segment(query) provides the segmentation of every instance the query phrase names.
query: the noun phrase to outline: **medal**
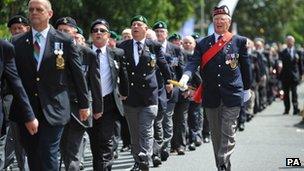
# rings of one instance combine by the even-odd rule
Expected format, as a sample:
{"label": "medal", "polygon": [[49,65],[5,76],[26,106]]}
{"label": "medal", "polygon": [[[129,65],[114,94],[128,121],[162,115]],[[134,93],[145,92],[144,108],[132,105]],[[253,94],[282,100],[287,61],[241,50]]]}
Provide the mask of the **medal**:
{"label": "medal", "polygon": [[59,70],[61,70],[65,68],[65,61],[63,57],[62,58],[63,52],[63,44],[61,43],[55,42],[55,47],[54,54],[57,55],[56,60],[56,68]]}
{"label": "medal", "polygon": [[150,61],[150,66],[153,67],[155,67],[156,61],[157,60],[153,59]]}

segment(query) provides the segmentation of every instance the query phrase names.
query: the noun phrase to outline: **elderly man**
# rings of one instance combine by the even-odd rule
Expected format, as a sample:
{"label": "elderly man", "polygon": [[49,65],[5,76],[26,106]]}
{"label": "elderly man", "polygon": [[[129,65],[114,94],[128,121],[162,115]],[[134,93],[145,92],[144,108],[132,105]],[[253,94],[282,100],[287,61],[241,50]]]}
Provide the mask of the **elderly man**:
{"label": "elderly man", "polygon": [[[153,125],[158,109],[158,86],[156,78],[156,66],[158,66],[164,77],[165,82],[171,78],[170,70],[161,50],[161,44],[158,43],[150,39],[146,39],[146,34],[148,29],[147,20],[144,16],[138,15],[131,20],[131,27],[133,39],[122,42],[119,47],[123,49],[125,53],[128,75],[130,82],[130,93],[124,104],[125,112],[125,116],[128,122],[131,136],[131,147],[133,156],[136,161],[132,170],[149,170],[149,160],[151,160],[153,141]],[[166,84],[167,91],[172,91],[172,85]]]}
{"label": "elderly man", "polygon": [[[47,0],[30,0],[28,4],[29,16],[32,28],[29,32],[13,38],[13,43],[16,50],[16,63],[17,69],[35,115],[23,115],[23,111],[19,102],[14,99],[12,105],[10,118],[14,121],[18,122],[21,136],[22,143],[28,156],[28,163],[31,171],[51,170],[55,171],[59,169],[58,156],[60,139],[65,125],[70,119],[70,109],[68,73],[70,73],[76,89],[80,116],[80,120],[85,121],[90,114],[89,107],[88,91],[84,75],[81,68],[80,59],[73,40],[66,34],[56,30],[48,23],[53,14],[51,3]],[[24,123],[37,119],[39,123],[38,131],[36,135],[29,134],[25,128]]]}
{"label": "elderly man", "polygon": [[230,157],[234,149],[235,144],[235,140],[237,120],[242,103],[248,100],[250,96],[249,90],[251,81],[251,77],[250,58],[248,57],[246,45],[246,38],[238,35],[232,35],[228,30],[231,24],[231,18],[229,14],[229,10],[227,6],[224,5],[219,7],[215,7],[213,11],[213,20],[215,31],[215,33],[201,40],[196,47],[193,57],[189,59],[183,76],[180,81],[183,88],[186,88],[186,84],[192,73],[196,71],[197,67],[200,66],[200,71],[202,82],[196,93],[195,100],[198,101],[202,100],[202,105],[205,109],[210,124],[211,134],[216,164],[219,171],[226,170],[230,171],[231,169]]}
{"label": "elderly man", "polygon": [[297,87],[300,82],[302,78],[303,72],[303,61],[302,63],[303,58],[302,53],[296,49],[294,45],[295,41],[294,37],[289,35],[286,39],[287,48],[283,50],[280,54],[280,59],[283,63],[283,67],[280,76],[284,93],[284,102],[285,110],[283,114],[288,114],[290,109],[290,92],[291,90],[292,97],[293,113],[294,115],[298,115],[300,111],[299,112],[298,105],[298,100]]}
{"label": "elderly man", "polygon": [[29,31],[30,28],[28,19],[20,15],[16,15],[12,17],[11,17],[7,25],[7,26],[9,29],[12,35],[16,35],[20,33],[23,33]]}

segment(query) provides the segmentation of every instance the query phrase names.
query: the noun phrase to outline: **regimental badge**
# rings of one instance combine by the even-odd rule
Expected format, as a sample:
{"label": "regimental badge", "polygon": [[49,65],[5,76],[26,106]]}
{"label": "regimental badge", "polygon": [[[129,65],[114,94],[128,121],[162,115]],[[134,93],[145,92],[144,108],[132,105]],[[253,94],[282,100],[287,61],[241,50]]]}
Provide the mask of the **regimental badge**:
{"label": "regimental badge", "polygon": [[63,23],[68,23],[68,22],[67,18],[64,18]]}
{"label": "regimental badge", "polygon": [[151,59],[150,64],[151,67],[155,67],[156,63],[156,59],[155,54],[150,53],[152,54],[150,54]]}
{"label": "regimental badge", "polygon": [[114,64],[116,69],[119,69],[119,65],[117,61],[115,60],[114,59]]}
{"label": "regimental badge", "polygon": [[60,70],[64,69],[65,65],[65,61],[62,55],[63,55],[63,43],[55,42],[54,47],[55,51],[54,49],[54,53],[57,57],[56,58],[56,67],[59,71]]}
{"label": "regimental badge", "polygon": [[230,65],[231,69],[236,69],[238,65],[239,54],[228,54],[227,53],[226,58],[225,64]]}
{"label": "regimental badge", "polygon": [[20,23],[22,22],[22,18],[20,18],[18,19]]}

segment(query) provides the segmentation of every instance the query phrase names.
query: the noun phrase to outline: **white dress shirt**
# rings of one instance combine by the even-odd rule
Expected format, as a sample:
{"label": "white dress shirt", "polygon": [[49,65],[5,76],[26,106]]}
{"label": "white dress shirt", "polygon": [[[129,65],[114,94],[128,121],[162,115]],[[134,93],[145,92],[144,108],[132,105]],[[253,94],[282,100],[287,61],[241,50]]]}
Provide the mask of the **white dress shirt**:
{"label": "white dress shirt", "polygon": [[[138,48],[138,44],[135,42],[139,42],[133,39],[133,53],[135,64],[136,66],[139,62],[139,57]],[[145,39],[140,40],[142,41],[138,41],[141,42],[142,49],[145,50],[143,48],[145,47],[143,47],[145,43]]]}
{"label": "white dress shirt", "polygon": [[[40,50],[38,62],[37,68],[37,72],[39,70],[43,56],[45,50],[46,42],[47,35],[49,31],[50,27],[48,24],[48,27],[41,32],[40,31],[41,35],[39,41]],[[38,31],[36,31],[33,27],[32,29],[33,43],[34,43],[36,39],[35,40],[35,36]]]}
{"label": "white dress shirt", "polygon": [[[100,75],[101,81],[102,95],[103,97],[113,92],[113,86],[112,75],[111,73],[109,61],[107,55],[106,46],[101,47],[103,48],[99,48],[101,51],[101,52],[98,57],[99,58],[100,66]],[[96,53],[97,48],[98,49],[96,46],[92,45],[92,48],[95,53]]]}

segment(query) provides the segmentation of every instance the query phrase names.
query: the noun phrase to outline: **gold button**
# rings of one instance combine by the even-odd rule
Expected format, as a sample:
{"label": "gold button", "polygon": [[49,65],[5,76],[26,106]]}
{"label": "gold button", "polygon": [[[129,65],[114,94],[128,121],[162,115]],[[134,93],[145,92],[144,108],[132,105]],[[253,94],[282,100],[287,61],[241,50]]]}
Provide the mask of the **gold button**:
{"label": "gold button", "polygon": [[40,78],[38,77],[37,76],[36,81],[40,81]]}

